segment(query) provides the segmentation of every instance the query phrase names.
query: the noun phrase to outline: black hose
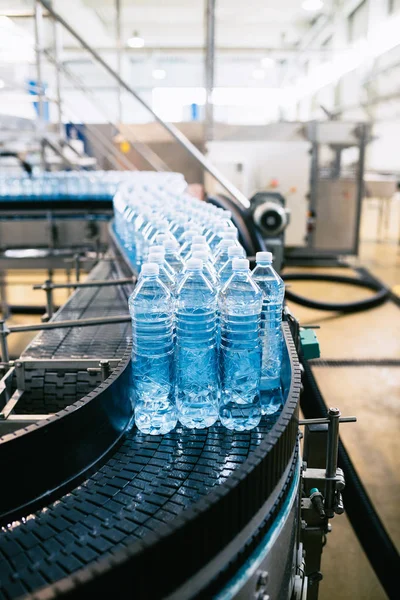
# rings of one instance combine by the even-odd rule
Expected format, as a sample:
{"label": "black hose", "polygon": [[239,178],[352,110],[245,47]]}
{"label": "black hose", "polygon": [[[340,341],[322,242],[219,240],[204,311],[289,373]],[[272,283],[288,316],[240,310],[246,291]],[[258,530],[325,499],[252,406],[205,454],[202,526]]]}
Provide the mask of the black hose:
{"label": "black hose", "polygon": [[[11,314],[15,314],[38,315],[43,315],[46,311],[46,307],[42,306],[26,305],[9,305],[8,308]],[[59,307],[54,307],[54,313],[58,308]]]}
{"label": "black hose", "polygon": [[377,359],[370,359],[311,359],[309,364],[313,367],[336,367],[340,368],[353,367],[400,367],[400,359],[391,359],[387,358]]}
{"label": "black hose", "polygon": [[221,194],[217,195],[207,197],[207,202],[230,211],[232,216],[232,220],[239,232],[240,241],[245,250],[247,256],[253,255],[262,248],[260,248],[260,241],[253,223],[250,213],[237,201]]}
{"label": "black hose", "polygon": [[[400,570],[400,557],[377,513],[363,485],[341,440],[339,440],[338,466],[343,469],[346,485],[343,494],[345,508],[351,524],[362,547],[383,588],[390,599],[397,599],[399,590],[398,577]],[[301,397],[301,408],[306,418],[319,418],[327,416],[327,407],[307,361],[303,359],[304,373],[303,381],[304,391]],[[382,494],[385,494],[385,485],[383,480],[382,485]]]}
{"label": "black hose", "polygon": [[300,295],[288,289],[285,292],[286,299],[306,307],[326,311],[338,311],[346,313],[357,312],[377,307],[387,300],[389,294],[389,290],[376,280],[369,278],[361,278],[338,275],[307,273],[290,273],[281,275],[285,281],[318,281],[338,283],[366,288],[376,292],[372,297],[357,301],[345,303],[336,303],[324,302],[310,299]]}

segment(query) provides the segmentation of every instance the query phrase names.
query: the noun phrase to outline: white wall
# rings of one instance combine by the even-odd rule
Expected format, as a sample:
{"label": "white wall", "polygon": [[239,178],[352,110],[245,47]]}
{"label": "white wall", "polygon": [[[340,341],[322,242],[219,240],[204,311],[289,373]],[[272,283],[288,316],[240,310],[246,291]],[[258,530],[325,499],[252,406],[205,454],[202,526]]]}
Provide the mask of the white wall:
{"label": "white wall", "polygon": [[[278,142],[211,142],[208,146],[208,156],[217,167],[248,197],[261,190],[267,190],[279,192],[284,196],[291,213],[290,223],[285,233],[286,245],[291,246],[301,246],[305,245],[306,225],[306,215],[308,207],[307,196],[309,189],[310,155],[309,157],[310,143],[305,141]],[[213,179],[209,178],[207,182],[207,190],[213,192],[224,192]]]}

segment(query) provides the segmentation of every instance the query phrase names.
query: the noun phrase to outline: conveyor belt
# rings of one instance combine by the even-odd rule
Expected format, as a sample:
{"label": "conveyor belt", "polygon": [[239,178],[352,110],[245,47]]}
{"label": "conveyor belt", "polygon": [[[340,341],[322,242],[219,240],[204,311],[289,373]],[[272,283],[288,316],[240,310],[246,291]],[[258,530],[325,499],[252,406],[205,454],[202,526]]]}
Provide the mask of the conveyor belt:
{"label": "conveyor belt", "polygon": [[[121,358],[128,348],[129,324],[114,324],[95,327],[52,330],[45,331],[39,334],[26,349],[22,356],[29,356],[37,358]],[[105,317],[127,313],[127,294],[122,291],[120,287],[107,286],[100,288],[83,288],[71,296],[65,305],[58,312],[52,320],[64,320],[97,317]],[[118,278],[112,262],[102,261],[90,273],[88,280]]]}
{"label": "conveyor belt", "polygon": [[[26,349],[22,355],[23,358],[45,359],[82,358],[105,359],[121,359],[129,348],[129,324],[114,324],[87,328],[59,329],[45,331],[39,334]],[[90,392],[101,382],[100,375],[90,374],[84,369],[49,370],[37,370],[34,374],[27,372],[26,391],[16,407],[16,414],[50,414],[61,410]],[[73,320],[81,318],[106,317],[127,313],[127,295],[131,286],[124,286],[125,289],[110,287],[81,289],[70,297],[66,304],[58,311],[53,320]],[[87,280],[116,278],[116,272],[113,263],[102,261],[92,271]]]}
{"label": "conveyor belt", "polygon": [[[210,559],[219,555],[252,520],[270,498],[274,498],[245,547],[236,549],[222,565],[212,586],[221,586],[237,563],[245,559],[272,524],[291,484],[296,466],[297,415],[300,381],[298,364],[289,329],[285,324],[285,334],[288,351],[285,357],[283,377],[286,404],[278,418],[264,418],[260,426],[250,432],[232,433],[217,425],[207,430],[193,432],[181,427],[164,437],[145,436],[134,429],[126,433],[118,448],[112,443],[107,455],[90,462],[85,480],[83,471],[78,488],[71,482],[49,484],[50,496],[39,498],[37,505],[43,507],[30,514],[20,509],[18,522],[3,521],[4,528],[0,534],[0,598],[8,599],[26,596],[44,588],[35,598],[49,598],[68,592],[75,597],[105,597],[106,593],[122,598],[127,585],[133,586],[137,598],[162,598],[202,569]],[[41,450],[35,477],[30,478],[33,486],[38,479],[57,475],[52,465],[56,460],[62,473],[80,455],[90,454],[99,438],[96,408],[102,413],[101,433],[106,419],[126,423],[126,412],[117,413],[129,393],[127,369],[118,368],[100,390],[95,390],[80,409],[70,406],[48,425],[47,447]],[[123,356],[129,345],[128,326],[115,325],[71,331],[43,332],[24,353],[49,358],[69,355],[96,357]],[[119,313],[126,297],[111,288],[78,290],[60,313],[59,319]],[[56,425],[62,434],[74,417],[68,443],[54,451],[59,438],[51,433]],[[104,278],[113,265],[99,265],[91,276]],[[12,474],[9,470],[4,485],[12,487]],[[206,585],[203,598],[211,597]],[[27,487],[30,473],[25,472]]]}
{"label": "conveyor belt", "polygon": [[161,526],[171,522],[186,509],[208,493],[211,488],[226,481],[259,445],[271,424],[264,423],[262,427],[249,434],[233,434],[219,426],[194,434],[180,428],[165,437],[145,437],[134,430],[127,435],[121,447],[101,469],[79,487],[27,520],[2,533],[0,539],[0,571],[1,585],[0,598],[14,598],[65,577],[102,557],[106,557],[152,533],[156,533]]}

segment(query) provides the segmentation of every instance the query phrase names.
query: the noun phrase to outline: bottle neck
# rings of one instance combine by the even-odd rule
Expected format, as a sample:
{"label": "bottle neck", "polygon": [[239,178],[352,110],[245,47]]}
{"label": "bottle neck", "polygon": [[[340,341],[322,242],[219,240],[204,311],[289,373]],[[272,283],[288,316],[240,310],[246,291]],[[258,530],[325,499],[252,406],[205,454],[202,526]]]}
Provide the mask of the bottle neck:
{"label": "bottle neck", "polygon": [[272,263],[268,261],[258,261],[257,264],[257,266],[264,268],[272,267]]}

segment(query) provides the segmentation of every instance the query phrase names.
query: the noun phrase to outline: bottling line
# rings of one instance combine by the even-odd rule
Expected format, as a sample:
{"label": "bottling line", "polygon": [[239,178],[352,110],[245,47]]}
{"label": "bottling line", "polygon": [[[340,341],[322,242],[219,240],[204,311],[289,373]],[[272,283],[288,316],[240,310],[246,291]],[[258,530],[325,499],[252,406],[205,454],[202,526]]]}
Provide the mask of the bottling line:
{"label": "bottling line", "polygon": [[[137,277],[112,227],[112,200],[121,178],[135,176],[128,171],[81,173],[62,173],[66,183],[61,194],[53,192],[50,175],[33,194],[25,192],[37,173],[14,176],[11,188],[0,180],[0,290],[2,310],[0,325],[0,452],[3,485],[0,497],[0,599],[29,598],[33,599],[106,597],[180,600],[189,599],[317,600],[323,575],[322,554],[336,516],[346,513],[388,597],[397,598],[398,555],[365,491],[339,436],[340,424],[350,428],[356,419],[326,406],[309,366],[320,356],[314,331],[301,326],[286,305],[283,312],[284,347],[281,380],[284,399],[282,410],[272,417],[263,417],[260,426],[248,432],[231,432],[217,424],[206,430],[191,431],[179,426],[166,436],[143,436],[132,424],[129,297]],[[311,123],[301,141],[301,161],[312,159],[310,169],[301,169],[301,184],[287,194],[292,185],[275,186],[257,185],[254,195],[238,189],[174,126],[164,122],[46,0],[36,2],[35,22],[40,25],[42,8],[73,37],[125,92],[147,108],[152,116],[219,184],[213,189],[206,180],[206,201],[230,210],[247,255],[251,258],[260,250],[273,250],[279,270],[285,259],[285,246],[300,246],[297,257],[357,250],[367,128],[361,124]],[[10,324],[8,314],[35,312],[30,306],[14,306],[7,301],[6,271],[14,269],[45,268],[49,277],[35,291],[43,294],[42,323]],[[339,247],[321,247],[331,205],[322,203],[324,196],[339,197],[339,208],[348,220]],[[11,355],[8,340],[21,332],[38,332],[20,356]],[[39,71],[45,52],[36,26],[39,117],[44,103]],[[348,147],[358,148],[359,161],[349,176],[340,159]],[[383,302],[389,293],[370,278],[362,284],[377,292],[369,304]],[[328,173],[321,161],[321,145],[328,145],[335,156]],[[54,290],[67,288],[73,292],[62,307],[55,306]],[[108,145],[117,169],[122,166],[112,143],[93,131],[94,138]],[[209,156],[216,164],[224,150],[210,143]],[[66,284],[53,281],[53,269],[66,269]],[[77,193],[76,181],[93,178],[82,196]],[[296,139],[303,124],[278,124],[293,130]],[[63,154],[50,136],[46,142],[58,156]],[[280,154],[275,163],[288,171]],[[55,55],[53,63],[64,69]],[[155,157],[146,153],[149,165]]]}
{"label": "bottling line", "polygon": [[[91,595],[125,597],[128,588],[139,598],[271,598],[312,599],[318,597],[321,555],[333,516],[343,512],[342,491],[345,485],[344,473],[338,466],[339,424],[354,421],[355,417],[343,417],[335,407],[319,418],[299,419],[301,372],[299,356],[317,357],[315,347],[286,308],[283,325],[285,344],[281,381],[285,401],[282,411],[274,417],[264,417],[259,427],[249,432],[229,432],[217,424],[207,430],[193,431],[180,427],[166,436],[145,436],[132,427],[132,407],[130,395],[130,331],[127,299],[137,278],[110,224],[108,249],[98,253],[86,280],[59,284],[49,280],[39,287],[46,294],[46,314],[41,324],[9,326],[2,320],[0,332],[2,362],[0,440],[4,487],[0,499],[2,530],[0,535],[1,577],[0,598],[87,597]],[[39,332],[20,357],[9,357],[8,337],[23,330]],[[53,291],[63,286],[75,289],[65,305],[54,313]],[[240,232],[243,245],[249,235],[243,227]],[[35,200],[36,210],[48,200]],[[304,436],[302,454],[299,444],[301,430]],[[11,229],[18,219],[9,221]]]}

